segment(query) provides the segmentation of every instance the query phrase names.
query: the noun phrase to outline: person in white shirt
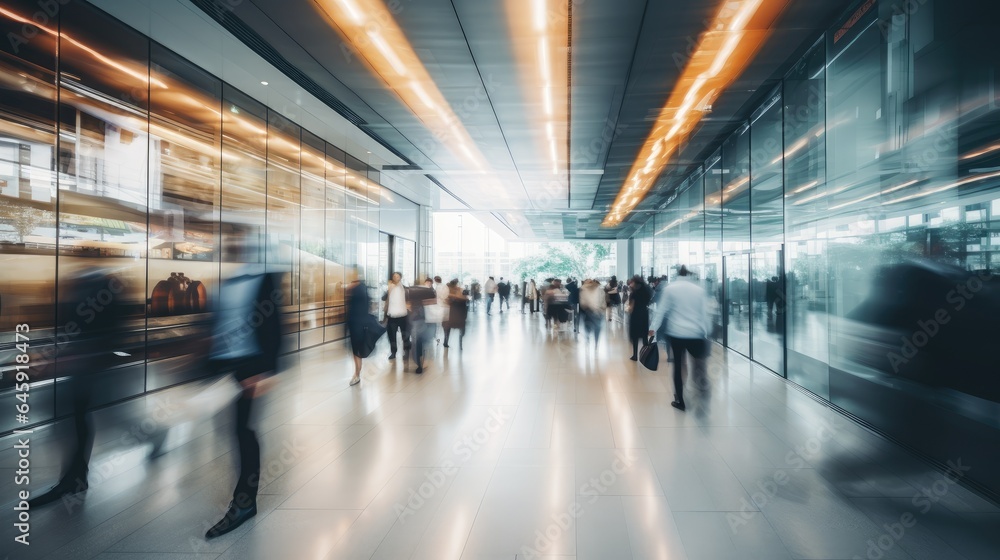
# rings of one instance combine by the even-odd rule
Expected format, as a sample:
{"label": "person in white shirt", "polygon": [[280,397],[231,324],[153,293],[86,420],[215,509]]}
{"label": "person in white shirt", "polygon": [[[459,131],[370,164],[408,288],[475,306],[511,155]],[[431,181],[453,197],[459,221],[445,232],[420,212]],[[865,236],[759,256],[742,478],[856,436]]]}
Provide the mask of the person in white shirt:
{"label": "person in white shirt", "polygon": [[[443,325],[447,323],[449,310],[449,299],[450,291],[448,285],[444,284],[440,276],[435,276],[433,289],[435,290],[438,308],[440,311],[440,316],[442,328],[444,328]],[[435,335],[435,341],[440,343],[440,338]]]}
{"label": "person in white shirt", "polygon": [[387,291],[383,298],[386,302],[387,329],[391,352],[388,359],[395,359],[397,350],[396,331],[401,331],[404,347],[404,361],[408,358],[411,344],[409,334],[407,301],[406,290],[401,281],[402,277],[399,272],[393,272]]}
{"label": "person in white shirt", "polygon": [[678,280],[667,285],[662,296],[662,305],[657,305],[649,327],[649,336],[653,336],[662,322],[666,318],[666,332],[673,354],[673,377],[675,392],[673,407],[683,411],[686,407],[683,396],[682,366],[689,351],[692,357],[692,379],[700,385],[706,382],[705,363],[708,347],[709,321],[707,295],[703,289],[692,279],[686,266],[681,266]]}
{"label": "person in white shirt", "polygon": [[494,279],[494,277],[490,276],[484,287],[484,290],[487,295],[488,300],[487,303],[487,315],[491,314],[491,307],[494,300],[498,291],[498,286]]}

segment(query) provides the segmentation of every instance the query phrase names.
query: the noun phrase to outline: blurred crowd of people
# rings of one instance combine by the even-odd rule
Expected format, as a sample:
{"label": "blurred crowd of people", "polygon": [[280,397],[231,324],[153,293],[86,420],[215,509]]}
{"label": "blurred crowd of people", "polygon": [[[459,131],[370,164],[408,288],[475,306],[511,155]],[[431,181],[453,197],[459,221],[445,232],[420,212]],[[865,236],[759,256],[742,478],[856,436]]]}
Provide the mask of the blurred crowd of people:
{"label": "blurred crowd of people", "polygon": [[[658,331],[675,354],[675,407],[684,410],[680,363],[688,352],[696,359],[695,372],[702,372],[708,328],[704,293],[695,282],[686,282],[687,270],[681,266],[679,279],[668,286],[666,276],[648,281],[636,276],[624,284],[613,276],[603,283],[597,279],[546,278],[540,286],[531,278],[516,285],[507,278],[489,277],[482,287],[476,281],[464,287],[457,278],[445,283],[439,275],[408,287],[400,273],[394,273],[381,295],[380,317],[373,313],[372,297],[357,267],[346,270],[346,332],[355,365],[351,386],[360,384],[363,360],[371,355],[383,334],[388,334],[389,360],[396,360],[401,342],[404,362],[412,358],[417,375],[426,371],[428,348],[436,342],[448,349],[453,342],[452,332],[458,330],[458,348],[462,348],[469,314],[486,294],[486,316],[510,310],[510,297],[521,297],[521,314],[542,313],[547,329],[578,332],[583,325],[585,344],[597,344],[604,322],[618,321],[627,324],[635,361],[641,341],[645,347]],[[223,517],[206,532],[207,539],[226,534],[257,514],[256,498],[260,477],[260,445],[250,423],[255,399],[267,389],[268,381],[279,369],[282,335],[281,309],[286,302],[281,272],[265,271],[261,265],[249,265],[221,283],[202,350],[197,350],[207,376],[232,376],[238,389],[233,392],[234,432],[238,446],[238,477],[231,501]],[[71,396],[76,444],[56,486],[32,499],[32,507],[73,498],[87,490],[88,466],[94,438],[90,415],[96,396],[93,375],[113,365],[108,361],[122,355],[118,341],[126,332],[127,303],[117,296],[124,281],[115,270],[95,269],[85,271],[63,286],[59,317],[63,332],[72,332],[72,339],[65,343],[59,360],[72,366],[66,387]],[[101,301],[101,308],[81,317],[78,302]],[[70,326],[71,319],[91,316],[83,324]]]}

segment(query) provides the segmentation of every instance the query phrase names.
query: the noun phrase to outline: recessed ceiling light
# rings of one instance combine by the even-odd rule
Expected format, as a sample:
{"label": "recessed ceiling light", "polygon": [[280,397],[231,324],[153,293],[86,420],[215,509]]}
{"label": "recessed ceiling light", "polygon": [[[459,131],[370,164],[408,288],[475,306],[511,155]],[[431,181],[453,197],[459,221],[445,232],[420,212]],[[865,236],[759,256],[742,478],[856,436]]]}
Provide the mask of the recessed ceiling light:
{"label": "recessed ceiling light", "polygon": [[266,81],[260,81],[261,85],[267,86],[268,84],[268,82]]}

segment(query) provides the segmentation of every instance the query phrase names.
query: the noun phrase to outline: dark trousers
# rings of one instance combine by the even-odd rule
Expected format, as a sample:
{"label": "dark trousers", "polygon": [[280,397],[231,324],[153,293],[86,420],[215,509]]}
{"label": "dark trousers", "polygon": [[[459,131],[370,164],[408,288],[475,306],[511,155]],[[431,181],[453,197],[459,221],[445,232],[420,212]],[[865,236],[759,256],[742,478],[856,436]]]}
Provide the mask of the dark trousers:
{"label": "dark trousers", "polygon": [[491,311],[491,308],[495,298],[495,294],[487,294],[488,301],[487,302],[487,311],[488,315]]}
{"label": "dark trousers", "polygon": [[444,344],[447,345],[449,340],[451,330],[455,329],[459,330],[459,342],[460,348],[462,345],[462,340],[464,339],[465,329],[465,325],[461,326],[454,327],[446,326],[444,328],[445,332],[444,339]]}
{"label": "dark trousers", "polygon": [[408,353],[410,349],[411,345],[409,337],[409,330],[408,319],[405,317],[389,317],[387,323],[387,329],[391,352],[394,355],[397,351],[397,331],[401,332],[404,346],[404,353]]}
{"label": "dark trousers", "polygon": [[570,308],[573,314],[574,332],[576,332],[579,330],[580,320],[580,313],[581,309],[578,303],[570,304]]}
{"label": "dark trousers", "polygon": [[638,356],[638,346],[640,339],[643,343],[643,346],[648,345],[649,341],[648,336],[642,336],[640,337],[631,337],[631,339],[633,350],[633,356]]}
{"label": "dark trousers", "polygon": [[508,311],[510,307],[509,302],[509,296],[501,295],[499,297],[499,309],[502,311],[505,305]]}
{"label": "dark trousers", "polygon": [[413,357],[415,364],[419,367],[423,367],[423,360],[429,341],[438,326],[433,323],[426,323],[422,321],[418,321],[411,325],[413,350]]}
{"label": "dark trousers", "polygon": [[253,398],[243,391],[236,403],[236,434],[239,447],[240,467],[240,475],[233,496],[234,506],[245,509],[255,504],[260,478],[260,448],[255,432],[250,429],[250,417]]}
{"label": "dark trousers", "polygon": [[85,375],[78,375],[71,376],[69,384],[73,407],[73,417],[76,445],[68,468],[61,478],[60,483],[70,485],[79,490],[86,489],[89,467],[89,461],[92,451],[94,439],[94,432],[89,411],[92,401],[94,386],[91,380]]}
{"label": "dark trousers", "polygon": [[702,339],[692,339],[668,337],[669,343],[673,353],[673,378],[675,390],[675,399],[683,404],[683,388],[682,367],[686,359],[686,355],[689,351],[693,360],[693,367],[691,373],[692,381],[701,389],[707,388],[707,377],[705,371],[706,341]]}
{"label": "dark trousers", "polygon": [[599,337],[604,317],[605,314],[590,310],[582,310],[584,325],[585,329],[589,334],[593,334],[595,343]]}

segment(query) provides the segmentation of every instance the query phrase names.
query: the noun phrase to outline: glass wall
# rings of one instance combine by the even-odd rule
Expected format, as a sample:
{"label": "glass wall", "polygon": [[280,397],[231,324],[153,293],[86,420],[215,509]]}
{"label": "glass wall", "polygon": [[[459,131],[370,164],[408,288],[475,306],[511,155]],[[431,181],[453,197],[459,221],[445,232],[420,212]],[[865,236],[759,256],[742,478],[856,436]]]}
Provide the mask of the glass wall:
{"label": "glass wall", "polygon": [[[83,1],[62,5],[57,22],[25,25],[38,11],[37,1],[5,1],[0,17],[0,97],[0,279],[0,407],[14,406],[16,325],[30,326],[32,380],[30,426],[67,413],[61,384],[74,370],[79,325],[101,312],[100,303],[81,307],[72,298],[81,278],[98,270],[114,279],[116,304],[124,311],[99,362],[87,362],[101,388],[99,405],[186,381],[204,374],[197,364],[205,350],[211,308],[223,279],[249,266],[282,273],[281,298],[292,350],[343,337],[345,266],[358,263],[373,275],[379,266],[379,172]],[[0,419],[0,434],[17,427],[12,417]]]}
{"label": "glass wall", "polygon": [[[972,466],[974,480],[1000,493],[1000,386],[991,349],[1000,317],[1000,287],[994,275],[1000,268],[1000,138],[1000,80],[1000,52],[983,47],[995,33],[994,6],[983,0],[925,1],[916,10],[902,11],[890,2],[860,2],[842,16],[793,66],[775,90],[762,93],[757,105],[709,158],[672,186],[678,194],[655,219],[655,233],[641,230],[637,237],[653,237],[652,263],[686,264],[697,270],[712,300],[720,304],[712,338],[942,462],[959,457]],[[698,179],[704,183],[704,198],[684,195]]]}

